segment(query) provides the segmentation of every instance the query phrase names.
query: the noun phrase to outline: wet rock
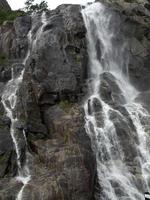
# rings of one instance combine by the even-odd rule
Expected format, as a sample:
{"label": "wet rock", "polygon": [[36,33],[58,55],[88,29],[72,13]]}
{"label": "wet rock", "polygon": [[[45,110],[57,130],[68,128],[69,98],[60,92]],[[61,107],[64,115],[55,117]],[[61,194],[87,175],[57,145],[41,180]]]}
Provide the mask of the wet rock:
{"label": "wet rock", "polygon": [[[52,106],[49,110],[45,110],[45,115],[44,120],[46,125],[49,126],[50,130],[51,139],[44,140],[40,140],[32,141],[30,148],[35,153],[38,160],[35,160],[33,165],[31,169],[34,177],[25,190],[27,196],[32,193],[33,199],[40,199],[41,195],[46,199],[50,198],[51,199],[91,199],[93,191],[89,192],[89,188],[93,188],[94,184],[93,183],[96,177],[95,164],[95,159],[93,153],[91,149],[91,142],[89,137],[87,136],[83,126],[83,116],[81,111],[77,107],[65,108],[60,108],[58,104],[57,106]],[[37,185],[39,189],[39,194],[37,197],[36,189]]]}
{"label": "wet rock", "polygon": [[117,104],[118,105],[124,104],[125,103],[125,99],[118,85],[117,84],[117,79],[111,74],[107,72],[106,72],[102,74],[100,78],[101,80],[100,89],[100,93],[102,100],[103,100],[107,103],[111,105]]}
{"label": "wet rock", "polygon": [[1,181],[0,184],[0,199],[3,200],[7,199],[10,200],[10,199],[15,200],[20,189],[21,189],[22,185],[22,183],[20,183],[15,179],[11,179],[7,178],[7,179]]}
{"label": "wet rock", "polygon": [[12,77],[13,79],[17,78],[21,75],[22,69],[23,71],[24,66],[25,65],[21,64],[17,63],[19,64],[13,64],[12,67]]}
{"label": "wet rock", "polygon": [[30,16],[24,16],[18,18],[12,23],[6,24],[0,27],[0,35],[1,33],[0,43],[1,55],[6,57],[5,58],[9,61],[14,62],[14,60],[20,60],[25,57],[27,51],[28,45],[28,43],[27,34],[31,26],[31,20]]}
{"label": "wet rock", "polygon": [[12,143],[12,138],[10,134],[10,122],[9,120],[9,124],[5,121],[3,116],[4,116],[2,105],[0,104],[1,105],[0,108],[0,177],[2,178],[7,177],[11,177],[15,175],[16,175],[17,171],[16,154],[13,142]]}
{"label": "wet rock", "polygon": [[[37,13],[31,21],[31,16],[26,16],[18,18],[13,22],[6,23],[0,27],[0,50],[2,58],[5,57],[5,64],[0,64],[0,94],[2,93],[5,83],[11,79],[11,66],[14,66],[15,77],[24,66],[16,63],[21,63],[27,54],[29,47],[27,35],[32,25],[32,43],[31,53],[26,64],[23,82],[20,86],[17,92],[17,104],[14,111],[19,121],[16,127],[17,134],[20,138],[21,152],[21,161],[24,162],[25,152],[26,149],[30,150],[29,163],[32,179],[25,189],[25,194],[27,199],[47,199],[85,200],[94,199],[94,188],[97,183],[96,174],[96,161],[91,148],[92,144],[84,129],[84,121],[83,114],[79,107],[81,98],[85,95],[85,84],[87,76],[88,66],[87,68],[88,59],[86,43],[86,32],[80,10],[80,6],[76,5],[63,5],[54,10],[46,12],[47,23],[41,31],[41,13]],[[113,26],[115,26],[118,40],[113,40],[113,45],[118,45],[121,50],[123,38],[130,44],[125,53],[124,58],[129,54],[129,75],[132,83],[139,89],[144,91],[149,90],[150,85],[149,72],[149,41],[150,37],[149,32],[149,8],[147,4],[139,3],[141,4],[124,1],[113,1],[107,0],[103,2],[108,6],[109,10],[115,14]],[[107,71],[101,75],[100,95],[103,101],[113,107],[109,115],[115,126],[117,135],[123,149],[125,162],[130,166],[129,170],[133,174],[140,174],[139,165],[132,162],[138,158],[137,153],[133,147],[139,143],[135,133],[135,128],[129,115],[124,106],[125,100],[117,83],[117,79]],[[17,174],[16,157],[13,144],[9,133],[10,119],[3,119],[0,129],[0,177],[13,177]],[[0,182],[0,198],[5,199],[15,199],[16,195],[21,187],[21,184],[12,182],[13,178],[7,184],[5,180]],[[89,106],[88,111],[90,115],[95,115],[98,129],[104,126],[102,104],[97,97],[91,103],[89,99]],[[101,62],[101,49],[99,48],[100,41],[97,41],[97,57]],[[148,94],[143,93],[144,104],[149,108]],[[24,130],[28,143],[27,148],[23,137],[22,131]],[[94,134],[92,122],[90,126],[93,139],[97,139]],[[116,186],[116,193],[123,194],[123,191]],[[122,66],[125,73],[124,62]],[[110,158],[105,155],[106,160]],[[141,96],[137,100],[141,101]]]}
{"label": "wet rock", "polygon": [[145,90],[143,91],[149,90],[149,80],[148,59],[150,51],[149,52],[150,46],[149,37],[150,15],[149,9],[146,8],[147,1],[145,0],[141,2],[142,1],[129,1],[121,0],[123,1],[116,0],[112,2],[113,1],[107,0],[96,0],[102,2],[106,5],[108,10],[113,13],[113,18],[116,18],[115,16],[117,16],[117,22],[112,25],[115,26],[119,24],[119,30],[118,28],[115,34],[117,34],[118,41],[114,41],[116,45],[120,45],[119,41],[121,41],[123,37],[127,42],[129,46],[128,51],[126,48],[126,52],[124,52],[131,56],[129,56],[129,66],[128,70],[130,78],[130,80],[136,88],[140,90],[141,91]]}
{"label": "wet rock", "polygon": [[31,27],[31,17],[29,16],[24,16],[22,17],[18,17],[14,22],[15,33],[16,33],[19,38],[21,38],[26,37],[26,36],[28,33]]}
{"label": "wet rock", "polygon": [[[136,146],[138,143],[138,138],[136,132],[136,130],[130,126],[130,120],[128,123],[128,116],[124,115],[120,114],[120,113],[113,110],[111,110],[109,114],[112,121],[115,127],[117,136],[119,140],[120,146],[122,150],[124,155],[124,159],[127,164],[129,163],[127,162],[132,162],[132,160],[138,156],[138,152],[137,151]],[[128,145],[128,149],[127,147]]]}
{"label": "wet rock", "polygon": [[150,112],[150,107],[149,109],[150,101],[150,91],[148,91],[140,93],[136,99],[136,101],[141,103],[141,101],[143,105],[146,109],[147,110]]}
{"label": "wet rock", "polygon": [[16,113],[18,117],[19,119],[20,117],[20,124],[26,132],[27,136],[28,134],[28,138],[30,141],[30,137],[34,139],[34,138],[38,138],[37,139],[42,137],[43,138],[47,137],[47,129],[42,121],[41,113],[38,104],[34,91],[33,86],[29,79],[31,77],[28,77],[24,82],[20,88],[18,92],[17,105]]}
{"label": "wet rock", "polygon": [[[76,6],[69,5],[65,6],[60,6],[54,11],[53,15],[48,11],[46,16],[48,24],[43,27],[43,33],[36,38],[36,45],[31,56],[28,69],[25,73],[31,72],[33,81],[36,87],[41,87],[41,92],[40,97],[41,99],[43,94],[45,96],[51,94],[59,94],[60,99],[61,97],[68,98],[75,102],[79,98],[79,94],[82,93],[82,86],[86,77],[86,72],[85,68],[87,63],[87,54],[85,42],[85,29],[84,25],[80,11],[80,7]],[[33,34],[33,38],[35,38],[34,33]]]}
{"label": "wet rock", "polygon": [[91,115],[95,113],[100,112],[102,110],[102,106],[100,100],[99,99],[95,97],[96,98],[91,99],[93,100],[89,99],[88,102],[88,111],[89,115]]}

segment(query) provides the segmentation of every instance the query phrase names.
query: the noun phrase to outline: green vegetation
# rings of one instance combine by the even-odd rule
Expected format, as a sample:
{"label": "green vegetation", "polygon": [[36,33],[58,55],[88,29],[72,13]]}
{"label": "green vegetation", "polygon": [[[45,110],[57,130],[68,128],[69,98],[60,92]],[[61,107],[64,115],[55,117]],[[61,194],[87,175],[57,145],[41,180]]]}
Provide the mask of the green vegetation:
{"label": "green vegetation", "polygon": [[59,102],[59,107],[64,110],[68,110],[72,107],[72,103],[71,103],[67,100],[63,100]]}
{"label": "green vegetation", "polygon": [[38,4],[36,3],[35,5],[34,0],[27,0],[25,3],[25,9],[24,7],[25,12],[21,10],[15,10],[17,11],[2,9],[0,9],[0,25],[4,24],[3,23],[3,22],[8,21],[12,21],[18,17],[22,16],[26,14],[26,12],[29,13],[41,11],[43,11],[47,10],[48,6],[47,2],[45,1],[40,1],[42,2]]}
{"label": "green vegetation", "polygon": [[125,2],[132,3],[136,3],[136,1],[134,0],[125,0]]}
{"label": "green vegetation", "polygon": [[10,10],[0,9],[0,25],[3,24],[4,21],[13,21],[16,17],[23,16],[25,13],[23,11],[19,10],[14,11]]}
{"label": "green vegetation", "polygon": [[25,11],[29,13],[41,11],[44,11],[48,9],[48,5],[46,1],[40,1],[42,2],[38,4],[33,2],[36,0],[27,0],[25,3]]}
{"label": "green vegetation", "polygon": [[70,141],[71,134],[68,130],[68,132],[65,132],[64,135],[64,141],[65,143],[69,143]]}
{"label": "green vegetation", "polygon": [[8,61],[4,56],[0,56],[0,65],[5,65],[9,62]]}

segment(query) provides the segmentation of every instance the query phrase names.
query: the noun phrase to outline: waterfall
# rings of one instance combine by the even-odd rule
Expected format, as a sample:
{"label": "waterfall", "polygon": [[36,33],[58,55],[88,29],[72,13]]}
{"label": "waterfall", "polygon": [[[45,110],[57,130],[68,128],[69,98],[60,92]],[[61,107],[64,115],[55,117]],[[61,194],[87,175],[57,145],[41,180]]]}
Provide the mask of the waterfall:
{"label": "waterfall", "polygon": [[[18,76],[14,75],[14,70],[12,67],[12,77],[5,87],[2,97],[2,102],[6,112],[7,116],[11,119],[11,123],[10,132],[15,149],[17,157],[17,161],[18,173],[17,180],[23,183],[23,185],[16,198],[16,200],[20,200],[23,199],[23,193],[24,189],[31,179],[30,169],[29,169],[28,165],[27,144],[27,139],[24,130],[22,131],[22,135],[20,135],[20,131],[18,134],[18,130],[17,127],[19,123],[19,120],[17,116],[17,110],[16,112],[17,104],[17,93],[22,82],[25,70],[25,68],[23,68]],[[34,41],[32,38],[32,32],[35,27],[32,24],[32,27],[28,34],[28,51],[22,63],[25,67],[29,58],[34,44],[36,44],[36,38]],[[42,24],[38,31],[37,30],[37,35],[39,38],[41,34],[46,23],[46,14],[44,11],[41,16],[41,20]],[[26,150],[26,154],[25,156],[26,158],[24,162],[22,162],[22,142],[25,146]],[[33,18],[34,16],[35,15],[30,16]]]}
{"label": "waterfall", "polygon": [[87,6],[82,10],[82,14],[87,31],[87,37],[89,60],[89,79],[88,83],[89,87],[89,94],[87,99],[84,104],[85,118],[85,128],[87,133],[91,139],[93,150],[96,153],[98,181],[99,185],[96,189],[95,195],[96,199],[103,200],[144,200],[144,192],[149,192],[150,182],[150,138],[146,132],[145,127],[149,125],[148,122],[150,118],[149,114],[141,104],[136,102],[136,98],[139,93],[132,85],[129,80],[128,71],[128,44],[123,36],[119,36],[119,27],[120,23],[117,15],[111,9],[107,8],[101,3],[97,2]]}

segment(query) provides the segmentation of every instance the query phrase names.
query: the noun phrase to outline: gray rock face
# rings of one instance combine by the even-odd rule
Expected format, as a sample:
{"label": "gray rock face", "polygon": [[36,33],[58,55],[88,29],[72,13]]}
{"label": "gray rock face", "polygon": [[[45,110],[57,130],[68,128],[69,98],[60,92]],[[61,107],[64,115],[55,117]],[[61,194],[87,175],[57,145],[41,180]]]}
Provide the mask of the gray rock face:
{"label": "gray rock face", "polygon": [[25,57],[28,47],[27,33],[31,27],[31,20],[30,16],[23,16],[25,17],[20,17],[15,20],[13,24],[13,22],[7,22],[4,26],[0,27],[0,32],[1,34],[0,41],[1,57],[2,55],[5,59],[7,65],[8,60],[10,62],[17,62],[17,60],[19,61]]}
{"label": "gray rock face", "polygon": [[106,72],[101,75],[100,93],[102,100],[103,100],[107,103],[113,106],[117,105],[121,105],[125,103],[125,99],[118,85],[117,86],[117,81],[115,77],[111,74],[107,72]]}
{"label": "gray rock face", "polygon": [[37,38],[36,45],[33,50],[30,60],[29,64],[29,68],[27,70],[31,72],[35,86],[40,87],[41,90],[39,94],[39,98],[43,98],[43,95],[52,93],[56,95],[58,100],[63,96],[73,101],[79,96],[76,94],[81,92],[81,84],[83,84],[86,74],[85,70],[87,54],[86,50],[85,42],[85,30],[79,9],[81,9],[77,6],[71,6],[60,6],[55,10],[53,16],[51,13],[47,13],[47,19],[48,23],[43,29],[43,33],[41,37]]}
{"label": "gray rock face", "polygon": [[11,10],[11,9],[7,1],[8,0],[0,0],[0,9],[2,9]]}
{"label": "gray rock face", "polygon": [[[18,130],[18,134],[21,134],[24,128],[28,143],[28,150],[32,156],[29,159],[29,168],[33,178],[24,190],[27,199],[37,200],[42,198],[45,200],[49,199],[64,200],[94,200],[94,188],[96,184],[96,163],[91,146],[91,142],[84,129],[84,119],[83,112],[80,106],[81,101],[86,93],[86,83],[88,67],[88,59],[86,43],[86,31],[80,11],[80,6],[76,5],[61,5],[56,10],[48,11],[46,13],[47,22],[41,31],[41,13],[37,13],[34,17],[28,16],[19,17],[13,22],[6,22],[0,29],[0,96],[7,81],[11,79],[11,69],[13,66],[14,72],[14,76],[18,76],[23,67],[25,67],[24,77],[17,93],[17,101],[16,112],[19,119]],[[144,89],[145,93],[143,104],[148,107],[149,105],[150,76],[149,61],[149,26],[150,22],[149,17],[149,2],[139,4],[116,0],[115,3],[105,0],[108,8],[114,10],[118,18],[118,23],[114,25],[118,31],[116,34],[125,36],[129,44],[129,73],[131,81],[142,93]],[[0,177],[5,179],[0,184],[0,198],[5,200],[10,199],[14,199],[22,185],[12,179],[17,173],[16,156],[14,146],[9,133],[10,121],[6,116],[2,105],[0,103]],[[108,73],[101,74],[102,82],[100,92],[103,101],[119,110],[125,117],[126,123],[120,119],[116,112],[110,113],[111,118],[114,122],[120,141],[125,141],[122,145],[125,149],[128,144],[131,148],[132,152],[127,151],[125,156],[126,162],[130,163],[131,159],[136,157],[137,153],[129,142],[129,134],[134,134],[134,127],[130,120],[127,112],[122,106],[125,102],[120,90],[117,85],[114,77]],[[98,127],[103,127],[102,115],[102,105],[97,98],[95,98],[91,107],[89,101],[89,113],[96,115]],[[28,49],[30,49],[30,55],[27,61],[26,66],[22,65],[23,60],[27,54]],[[32,45],[28,43],[27,36],[32,27]],[[25,144],[22,144],[22,163],[24,160]],[[113,41],[121,46],[121,37],[119,41]],[[98,53],[100,56],[100,49],[97,49]],[[141,99],[142,94],[137,100]]]}
{"label": "gray rock face", "polygon": [[[21,151],[21,162],[24,163],[26,146],[23,140],[22,130],[24,129],[28,144],[28,150],[31,154],[29,158],[29,167],[32,178],[29,185],[25,188],[24,193],[28,199],[42,199],[77,200],[89,200],[94,198],[94,182],[96,178],[96,164],[95,157],[91,148],[91,142],[84,129],[84,124],[83,113],[79,102],[84,95],[83,89],[87,76],[86,65],[87,67],[86,33],[80,10],[80,6],[76,5],[62,5],[55,10],[46,12],[46,23],[41,30],[42,22],[42,13],[38,13],[32,17],[28,16],[19,17],[12,23],[7,23],[0,28],[1,37],[0,38],[0,44],[1,56],[8,62],[3,63],[0,74],[0,81],[2,84],[2,91],[5,84],[11,77],[11,68],[13,68],[13,77],[18,77],[24,66],[25,68],[23,80],[17,92],[17,103],[15,109],[16,114],[20,122],[16,126],[16,136],[20,137]],[[5,180],[1,185],[0,196],[3,199],[14,199],[20,188],[20,183],[12,181],[11,177],[16,176],[17,171],[14,146],[9,132],[10,120],[4,116],[4,129],[6,129],[6,134],[0,133],[0,140],[3,144],[0,148],[2,159],[0,159],[1,164],[0,171],[0,177],[8,177],[8,181],[11,187],[7,187]],[[31,51],[25,66],[22,63],[28,52],[29,49]],[[31,43],[30,45],[27,36],[32,27],[32,33]],[[9,148],[5,148],[6,143],[9,144]],[[2,117],[4,111],[2,106]],[[40,196],[44,193],[44,196]]]}
{"label": "gray rock face", "polygon": [[[121,0],[109,1],[111,0],[96,0],[102,2],[108,6],[108,9],[113,9],[115,12],[118,19],[117,23],[115,23],[116,28],[116,32],[118,39],[116,43],[117,46],[121,40],[121,37],[124,36],[126,40],[129,45],[128,54],[130,55],[129,58],[129,69],[128,67],[130,79],[134,86],[141,91],[145,91],[150,89],[149,68],[150,45],[149,29],[150,25],[150,12],[149,8],[150,2],[146,0],[141,1],[139,0],[135,1]],[[119,29],[117,28],[119,25]]]}

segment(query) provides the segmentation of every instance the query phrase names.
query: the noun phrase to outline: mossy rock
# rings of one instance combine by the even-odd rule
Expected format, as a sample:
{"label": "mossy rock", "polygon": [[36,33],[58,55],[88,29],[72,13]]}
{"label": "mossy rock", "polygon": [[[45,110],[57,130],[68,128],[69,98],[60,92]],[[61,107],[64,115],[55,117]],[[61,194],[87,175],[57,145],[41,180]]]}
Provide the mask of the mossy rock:
{"label": "mossy rock", "polygon": [[7,65],[8,63],[8,59],[4,56],[0,56],[0,65]]}
{"label": "mossy rock", "polygon": [[73,105],[72,103],[67,100],[63,100],[59,102],[59,106],[62,110],[67,111],[71,109]]}

